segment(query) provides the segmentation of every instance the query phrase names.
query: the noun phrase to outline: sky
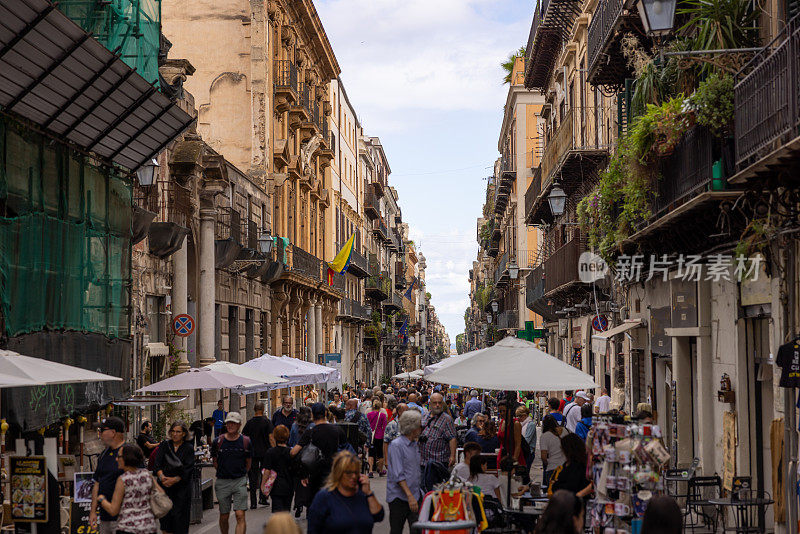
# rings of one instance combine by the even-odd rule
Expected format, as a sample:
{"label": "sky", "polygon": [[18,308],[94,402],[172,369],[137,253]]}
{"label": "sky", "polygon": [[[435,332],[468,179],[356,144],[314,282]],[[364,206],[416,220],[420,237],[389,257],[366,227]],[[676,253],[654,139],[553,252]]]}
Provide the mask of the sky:
{"label": "sky", "polygon": [[454,345],[456,334],[464,332],[464,312],[469,304],[468,272],[477,256],[476,220],[481,214],[487,178],[492,172],[508,87],[502,83],[504,74],[499,64],[527,41],[535,2],[528,0],[314,0],[342,72],[340,76],[366,135],[380,137],[392,171],[390,182],[398,191],[403,218],[410,226],[410,237],[427,260],[426,281],[431,300]]}

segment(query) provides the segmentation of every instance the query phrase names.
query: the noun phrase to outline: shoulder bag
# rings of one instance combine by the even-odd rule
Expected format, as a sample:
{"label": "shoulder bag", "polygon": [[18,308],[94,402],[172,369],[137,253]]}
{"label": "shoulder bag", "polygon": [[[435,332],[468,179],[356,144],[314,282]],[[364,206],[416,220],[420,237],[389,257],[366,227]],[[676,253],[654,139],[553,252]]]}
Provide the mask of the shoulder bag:
{"label": "shoulder bag", "polygon": [[171,500],[157,482],[154,476],[152,478],[152,484],[150,502],[150,508],[156,518],[160,519],[167,515],[174,505]]}

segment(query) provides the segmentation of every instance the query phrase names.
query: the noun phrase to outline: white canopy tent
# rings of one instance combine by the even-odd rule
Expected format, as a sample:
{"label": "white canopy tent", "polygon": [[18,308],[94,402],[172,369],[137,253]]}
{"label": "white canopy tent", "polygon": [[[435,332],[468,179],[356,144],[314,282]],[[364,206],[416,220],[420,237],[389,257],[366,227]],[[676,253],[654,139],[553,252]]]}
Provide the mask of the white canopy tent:
{"label": "white canopy tent", "polygon": [[0,387],[38,386],[68,383],[79,383],[109,381],[121,381],[122,378],[92,371],[82,368],[68,365],[39,358],[25,356],[9,350],[0,350]]}
{"label": "white canopy tent", "polygon": [[460,358],[469,353],[460,354],[452,356],[445,358],[434,364],[428,365],[423,368],[423,376],[426,380],[429,375],[438,370],[451,363],[456,359]]}
{"label": "white canopy tent", "polygon": [[533,391],[590,389],[600,387],[591,376],[568,364],[538,349],[534,343],[508,336],[493,346],[463,354],[456,358],[450,358],[438,363],[442,366],[426,376],[426,380],[448,384],[458,384],[464,386],[490,390]]}
{"label": "white canopy tent", "polygon": [[200,368],[191,368],[185,372],[141,388],[136,392],[161,392],[181,390],[208,390],[228,388],[251,387],[267,384],[280,384],[286,382],[284,379],[264,373],[253,373],[246,369],[236,369],[230,366],[243,367],[229,362],[219,362]]}
{"label": "white canopy tent", "polygon": [[268,384],[252,386],[245,386],[239,389],[241,393],[252,393],[286,387],[325,383],[329,381],[339,380],[339,371],[333,368],[286,356],[278,357],[267,354],[264,355],[244,363],[242,366],[251,369],[282,377],[285,381],[277,385]]}

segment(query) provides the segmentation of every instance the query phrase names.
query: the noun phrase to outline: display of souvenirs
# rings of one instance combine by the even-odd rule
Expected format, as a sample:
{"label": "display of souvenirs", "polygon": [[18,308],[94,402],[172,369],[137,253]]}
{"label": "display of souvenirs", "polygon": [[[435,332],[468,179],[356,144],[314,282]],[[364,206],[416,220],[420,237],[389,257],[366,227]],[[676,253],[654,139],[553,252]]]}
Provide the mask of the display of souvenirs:
{"label": "display of souvenirs", "polygon": [[589,503],[587,510],[587,522],[594,532],[600,534],[614,534],[635,533],[639,531],[642,517],[649,501],[653,496],[664,492],[664,484],[661,474],[670,457],[661,440],[661,428],[657,425],[625,421],[618,416],[600,416],[594,418],[591,437],[591,460],[588,475],[594,483],[596,498]]}

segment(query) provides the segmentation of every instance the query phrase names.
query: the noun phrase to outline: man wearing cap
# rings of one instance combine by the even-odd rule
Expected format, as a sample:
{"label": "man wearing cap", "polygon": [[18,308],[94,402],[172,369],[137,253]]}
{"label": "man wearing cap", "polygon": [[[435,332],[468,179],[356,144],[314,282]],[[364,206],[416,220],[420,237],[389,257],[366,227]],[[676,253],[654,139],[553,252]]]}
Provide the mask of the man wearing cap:
{"label": "man wearing cap", "polygon": [[[125,442],[125,425],[121,418],[111,416],[102,421],[99,428],[99,436],[106,448],[98,458],[97,467],[92,477],[93,481],[92,498],[89,520],[92,527],[97,527],[98,495],[113,495],[117,479],[123,472],[119,467],[117,459],[121,449]],[[115,534],[117,516],[112,516],[101,508],[100,512],[98,534]]]}
{"label": "man wearing cap", "polygon": [[483,404],[478,398],[478,391],[474,389],[470,393],[470,399],[466,402],[464,410],[464,415],[467,420],[472,421],[473,416],[478,413],[483,413]]}
{"label": "man wearing cap", "polygon": [[564,411],[564,416],[566,420],[565,427],[571,432],[575,432],[576,427],[581,418],[581,406],[592,399],[583,391],[577,391],[574,397],[574,401],[565,406]]}
{"label": "man wearing cap", "polygon": [[235,533],[240,534],[245,534],[246,530],[245,513],[248,507],[247,475],[251,467],[252,457],[252,447],[250,439],[240,433],[242,418],[238,412],[229,412],[225,419],[225,433],[215,440],[212,449],[212,455],[216,472],[215,492],[219,503],[219,525],[221,534],[228,534],[229,528],[229,516],[232,507],[235,513],[237,523]]}

